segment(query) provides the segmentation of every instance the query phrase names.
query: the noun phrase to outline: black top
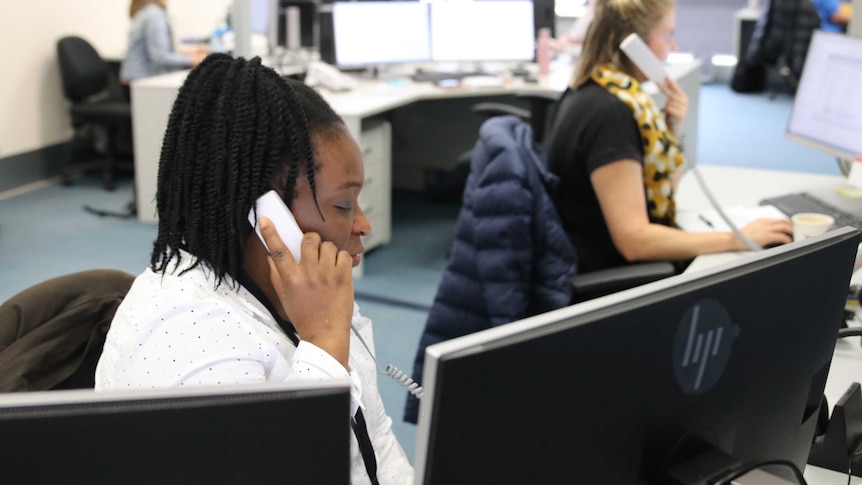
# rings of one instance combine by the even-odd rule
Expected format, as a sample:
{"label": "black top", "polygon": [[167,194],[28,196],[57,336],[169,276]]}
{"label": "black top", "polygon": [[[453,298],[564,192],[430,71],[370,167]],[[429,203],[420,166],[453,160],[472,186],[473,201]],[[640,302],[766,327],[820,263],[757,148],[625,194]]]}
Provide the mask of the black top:
{"label": "black top", "polygon": [[642,139],[631,109],[614,95],[591,80],[575,90],[567,90],[561,101],[547,147],[549,170],[561,178],[553,199],[564,227],[577,252],[579,273],[623,265],[627,262],[613,244],[590,179],[593,170],[609,163],[625,159],[633,159],[643,163],[644,157]]}

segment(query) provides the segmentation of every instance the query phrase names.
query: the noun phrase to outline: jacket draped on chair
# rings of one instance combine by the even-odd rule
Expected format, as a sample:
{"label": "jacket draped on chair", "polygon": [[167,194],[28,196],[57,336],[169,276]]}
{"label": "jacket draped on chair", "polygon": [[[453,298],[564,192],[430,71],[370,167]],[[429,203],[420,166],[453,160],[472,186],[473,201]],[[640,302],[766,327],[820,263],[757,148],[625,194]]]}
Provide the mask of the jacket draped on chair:
{"label": "jacket draped on chair", "polygon": [[[544,162],[533,146],[532,128],[516,116],[499,116],[487,120],[482,126],[472,159],[450,256],[421,338],[414,365],[413,378],[421,384],[426,346],[566,306],[572,298],[571,278],[576,273],[576,254],[562,226],[548,192],[557,178],[545,169]],[[411,394],[407,402],[404,419],[415,424],[418,414],[418,401]]]}

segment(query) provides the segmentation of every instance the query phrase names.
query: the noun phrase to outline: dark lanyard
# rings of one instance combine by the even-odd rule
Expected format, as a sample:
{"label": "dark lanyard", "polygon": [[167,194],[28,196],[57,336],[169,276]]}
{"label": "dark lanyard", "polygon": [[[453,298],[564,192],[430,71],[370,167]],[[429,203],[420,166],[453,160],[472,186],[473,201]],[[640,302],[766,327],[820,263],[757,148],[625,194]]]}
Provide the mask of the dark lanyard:
{"label": "dark lanyard", "polygon": [[357,439],[362,457],[369,477],[373,485],[378,485],[377,472],[377,466],[376,459],[371,441],[367,429],[366,423],[361,409],[357,409],[355,416],[351,420],[351,426]]}
{"label": "dark lanyard", "polygon": [[[351,427],[359,445],[360,452],[370,479],[373,485],[378,485],[377,472],[377,462],[371,441],[368,433],[365,419],[361,409],[357,409],[355,416],[351,418]],[[299,346],[299,338],[295,328],[290,321],[281,318],[276,310],[264,293],[245,271],[241,271],[238,282],[260,301],[294,344],[295,346]]]}

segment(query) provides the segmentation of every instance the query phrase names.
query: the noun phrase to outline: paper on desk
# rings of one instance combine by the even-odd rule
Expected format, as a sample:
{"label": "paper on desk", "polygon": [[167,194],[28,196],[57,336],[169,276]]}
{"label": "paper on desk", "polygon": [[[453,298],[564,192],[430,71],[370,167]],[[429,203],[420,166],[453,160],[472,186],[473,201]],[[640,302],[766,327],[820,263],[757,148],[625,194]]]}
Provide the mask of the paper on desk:
{"label": "paper on desk", "polygon": [[847,183],[853,187],[857,189],[862,189],[862,157],[855,157],[854,161],[851,163],[847,179]]}
{"label": "paper on desk", "polygon": [[[716,210],[698,212],[687,213],[683,216],[678,218],[678,223],[681,228],[687,231],[694,232],[728,231],[732,230],[719,215]],[[789,219],[786,215],[774,206],[770,205],[754,206],[738,206],[724,209],[725,213],[736,226],[740,228],[755,220],[763,218],[773,218]]]}

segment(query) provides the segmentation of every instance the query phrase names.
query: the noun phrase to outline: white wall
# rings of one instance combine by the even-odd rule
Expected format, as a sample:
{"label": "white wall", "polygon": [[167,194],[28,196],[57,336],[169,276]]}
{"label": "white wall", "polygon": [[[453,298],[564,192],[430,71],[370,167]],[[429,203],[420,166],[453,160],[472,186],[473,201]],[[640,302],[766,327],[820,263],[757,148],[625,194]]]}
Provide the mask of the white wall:
{"label": "white wall", "polygon": [[[129,23],[127,0],[0,0],[0,34],[3,40],[0,57],[0,158],[37,149],[68,140],[71,135],[67,113],[67,102],[63,96],[55,50],[56,41],[66,35],[76,35],[87,39],[104,58],[121,59],[125,53]],[[191,37],[206,37],[217,23],[224,19],[232,0],[169,0],[169,12],[176,40]]]}

